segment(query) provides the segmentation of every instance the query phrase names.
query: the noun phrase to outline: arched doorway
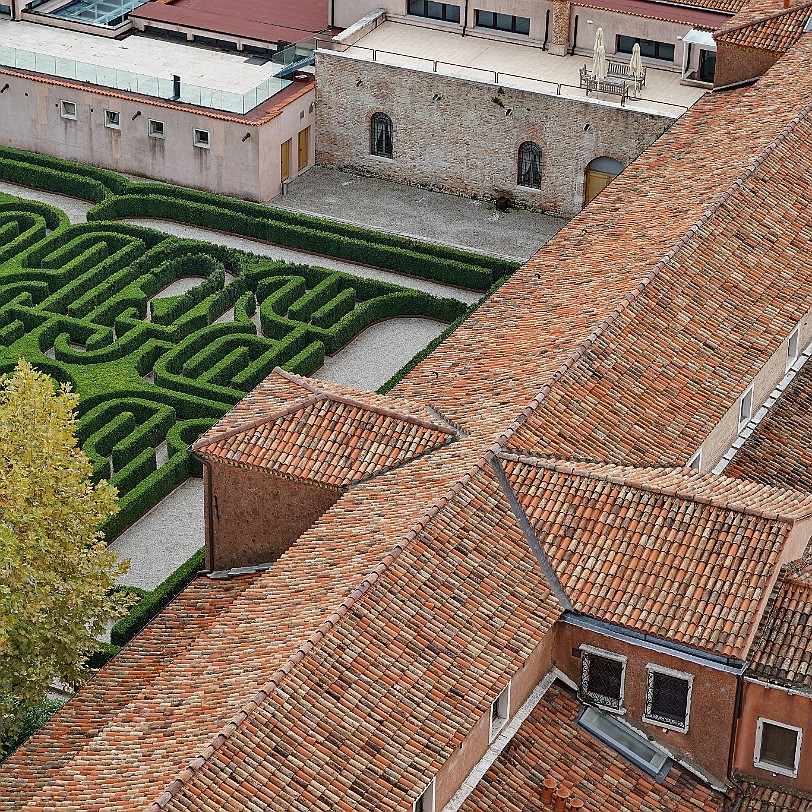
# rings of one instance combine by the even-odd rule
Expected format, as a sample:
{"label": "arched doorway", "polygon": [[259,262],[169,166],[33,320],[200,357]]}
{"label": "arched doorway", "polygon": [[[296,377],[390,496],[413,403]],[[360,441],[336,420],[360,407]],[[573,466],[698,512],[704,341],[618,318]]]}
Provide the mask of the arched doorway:
{"label": "arched doorway", "polygon": [[584,202],[584,207],[605,188],[624,168],[623,164],[613,158],[602,156],[592,160],[587,166],[585,171]]}

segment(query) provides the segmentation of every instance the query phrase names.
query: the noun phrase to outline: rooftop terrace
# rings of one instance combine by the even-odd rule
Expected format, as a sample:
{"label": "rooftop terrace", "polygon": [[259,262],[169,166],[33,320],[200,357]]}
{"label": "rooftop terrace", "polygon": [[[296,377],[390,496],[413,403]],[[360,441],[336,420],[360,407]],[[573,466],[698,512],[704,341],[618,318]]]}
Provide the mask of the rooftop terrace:
{"label": "rooftop terrace", "polygon": [[[591,58],[582,56],[556,56],[528,44],[499,41],[469,33],[464,37],[454,31],[445,31],[409,23],[387,21],[342,51],[345,56],[450,76],[501,85],[598,103],[619,104],[617,97],[588,95],[579,85],[579,71],[586,63],[591,69]],[[630,109],[678,117],[706,93],[706,89],[681,84],[679,72],[647,68],[645,86],[637,99],[629,98],[624,105]],[[618,55],[618,61],[628,62],[628,56]],[[611,54],[606,54],[609,59],[616,58]]]}
{"label": "rooftop terrace", "polygon": [[[275,76],[283,67],[276,63],[257,64],[245,54],[224,52],[203,47],[162,41],[135,35],[118,40],[92,36],[76,31],[0,18],[0,66],[21,69],[112,88],[237,113],[246,113],[287,86],[289,81]],[[175,95],[174,74],[181,77],[180,97]]]}

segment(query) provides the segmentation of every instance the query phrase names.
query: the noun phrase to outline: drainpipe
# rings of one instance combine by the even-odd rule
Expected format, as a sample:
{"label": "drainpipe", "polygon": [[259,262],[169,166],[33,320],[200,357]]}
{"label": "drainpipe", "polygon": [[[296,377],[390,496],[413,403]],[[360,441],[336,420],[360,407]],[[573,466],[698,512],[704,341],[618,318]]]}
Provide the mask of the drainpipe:
{"label": "drainpipe", "polygon": [[578,29],[578,23],[579,17],[576,13],[574,16],[573,38],[573,42],[570,50],[570,54],[573,54],[577,43]]}
{"label": "drainpipe", "polygon": [[464,38],[466,32],[467,24],[469,9],[469,0],[465,0],[464,13],[463,26],[462,31],[462,35]]}
{"label": "drainpipe", "polygon": [[548,35],[549,31],[550,13],[550,9],[547,9],[545,16],[545,29],[544,38],[542,46],[542,50],[547,50]]}
{"label": "drainpipe", "polygon": [[727,777],[732,780],[733,774],[733,769],[735,742],[737,733],[738,721],[741,717],[743,696],[743,687],[744,677],[741,673],[737,678],[736,693],[734,705],[734,711],[731,729],[727,773]]}
{"label": "drainpipe", "polygon": [[336,0],[331,0],[330,28],[335,28],[335,4]]}
{"label": "drainpipe", "polygon": [[206,495],[205,499],[207,528],[206,549],[209,559],[209,572],[214,571],[215,554],[214,545],[214,520],[213,516],[214,506],[213,501],[212,478],[211,464],[206,460],[201,457],[198,457],[201,461],[205,469]]}

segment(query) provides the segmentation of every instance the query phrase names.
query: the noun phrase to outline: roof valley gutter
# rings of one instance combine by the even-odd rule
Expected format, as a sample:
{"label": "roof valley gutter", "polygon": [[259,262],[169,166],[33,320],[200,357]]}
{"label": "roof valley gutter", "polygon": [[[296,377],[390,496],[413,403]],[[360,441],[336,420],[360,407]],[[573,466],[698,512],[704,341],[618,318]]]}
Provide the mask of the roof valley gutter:
{"label": "roof valley gutter", "polygon": [[493,455],[489,461],[498,481],[521,528],[551,589],[567,612],[573,612],[573,607],[544,551],[511,486],[497,456]]}
{"label": "roof valley gutter", "polygon": [[688,660],[702,664],[715,669],[738,675],[742,675],[746,667],[746,662],[740,659],[728,657],[707,652],[678,643],[657,638],[649,634],[628,629],[613,623],[597,619],[568,609],[562,617],[562,621],[578,627],[628,641],[642,647],[674,654]]}

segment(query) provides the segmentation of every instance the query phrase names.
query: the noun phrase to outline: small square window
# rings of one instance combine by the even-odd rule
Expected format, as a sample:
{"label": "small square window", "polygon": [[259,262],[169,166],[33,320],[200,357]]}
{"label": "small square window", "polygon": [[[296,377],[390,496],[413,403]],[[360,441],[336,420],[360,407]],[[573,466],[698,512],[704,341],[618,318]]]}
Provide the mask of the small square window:
{"label": "small square window", "polygon": [[649,665],[647,674],[646,708],[644,718],[647,721],[684,732],[688,730],[693,675]]}
{"label": "small square window", "polygon": [[739,426],[740,428],[748,422],[749,422],[752,416],[753,400],[753,386],[751,385],[744,393],[741,398],[740,401]]}
{"label": "small square window", "polygon": [[210,148],[210,132],[205,130],[194,129],[194,146],[207,149]]}
{"label": "small square window", "polygon": [[150,119],[148,125],[148,133],[150,137],[159,138],[164,138],[164,122]]}
{"label": "small square window", "polygon": [[120,112],[109,110],[105,110],[105,126],[109,128],[118,129],[120,128]]}
{"label": "small square window", "polygon": [[62,118],[74,120],[77,118],[76,109],[76,104],[73,102],[62,100],[60,103],[60,114]]}
{"label": "small square window", "polygon": [[799,342],[799,330],[796,328],[790,335],[788,339],[787,350],[787,369],[789,369],[794,363],[798,356]]}
{"label": "small square window", "polygon": [[413,812],[435,812],[435,781],[433,778],[426,788],[413,804]]}
{"label": "small square window", "polygon": [[754,766],[779,774],[797,778],[803,732],[801,728],[783,724],[759,717],[757,724],[754,760]]}
{"label": "small square window", "polygon": [[613,710],[620,710],[622,706],[626,658],[622,656],[589,648],[582,647],[582,662],[581,695],[583,699]]}
{"label": "small square window", "polygon": [[506,687],[491,704],[490,715],[490,730],[489,739],[492,740],[505,725],[509,719],[510,713],[510,682]]}

